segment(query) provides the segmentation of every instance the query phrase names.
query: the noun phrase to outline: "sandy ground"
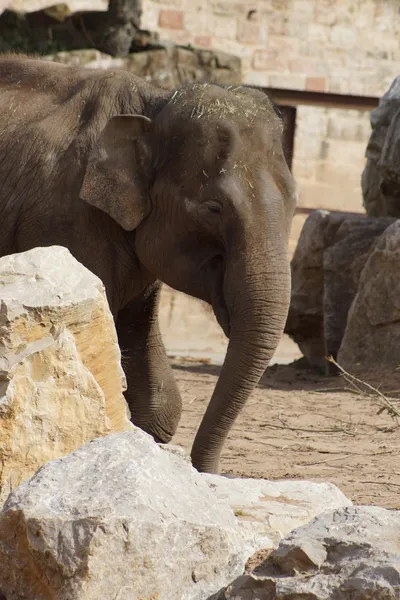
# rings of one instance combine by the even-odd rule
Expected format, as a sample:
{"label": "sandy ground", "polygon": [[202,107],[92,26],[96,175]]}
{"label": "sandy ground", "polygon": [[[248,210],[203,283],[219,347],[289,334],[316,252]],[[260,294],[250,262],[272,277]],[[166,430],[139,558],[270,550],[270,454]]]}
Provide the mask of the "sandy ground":
{"label": "sandy ground", "polygon": [[[237,421],[225,446],[221,462],[222,472],[240,476],[272,479],[305,479],[315,481],[328,481],[334,483],[356,504],[373,504],[390,508],[400,508],[400,430],[387,413],[377,414],[379,407],[371,400],[346,391],[344,381],[340,378],[324,377],[293,366],[276,364],[268,369]],[[221,367],[205,362],[180,358],[173,360],[174,371],[184,399],[184,408],[180,425],[173,442],[182,445],[189,452],[194,435],[208,402]]]}

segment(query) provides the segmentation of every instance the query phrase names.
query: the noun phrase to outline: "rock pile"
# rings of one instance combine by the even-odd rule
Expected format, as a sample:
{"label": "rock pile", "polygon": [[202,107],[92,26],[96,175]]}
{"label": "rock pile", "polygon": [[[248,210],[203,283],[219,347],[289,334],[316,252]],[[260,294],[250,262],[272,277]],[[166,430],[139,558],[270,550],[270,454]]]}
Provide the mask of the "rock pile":
{"label": "rock pile", "polygon": [[398,225],[393,222],[400,217],[400,75],[371,113],[372,132],[366,150],[367,161],[362,176],[362,188],[367,217],[346,213],[331,213],[327,211],[316,211],[309,216],[302,230],[292,263],[293,286],[290,309],[285,330],[299,346],[309,364],[318,369],[335,372],[325,358],[332,354],[346,370],[380,378],[395,371],[399,365],[397,321],[398,317],[397,296],[398,261],[400,244]]}
{"label": "rock pile", "polygon": [[213,599],[224,600],[362,600],[397,600],[400,596],[400,518],[398,512],[369,506],[360,506],[340,509],[322,514],[306,525],[290,533],[269,556],[265,562],[260,565],[250,574],[240,577]]}
{"label": "rock pile", "polygon": [[136,428],[131,432],[110,435],[90,442],[65,458],[53,461],[42,467],[33,478],[21,484],[9,497],[0,515],[0,588],[9,600],[49,600],[55,598],[69,600],[97,600],[101,598],[122,598],[129,600],[144,598],[203,600],[243,572],[245,562],[257,549],[275,547],[284,533],[305,522],[328,507],[343,507],[352,504],[334,485],[298,482],[255,482],[200,474],[184,459],[159,447],[149,435]]}

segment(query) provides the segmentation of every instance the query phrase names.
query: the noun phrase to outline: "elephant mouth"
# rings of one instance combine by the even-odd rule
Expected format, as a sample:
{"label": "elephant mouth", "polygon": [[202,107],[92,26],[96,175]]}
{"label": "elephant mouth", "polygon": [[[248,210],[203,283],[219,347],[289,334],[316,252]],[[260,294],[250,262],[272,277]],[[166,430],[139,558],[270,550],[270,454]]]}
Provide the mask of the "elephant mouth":
{"label": "elephant mouth", "polygon": [[222,329],[225,335],[229,340],[230,336],[230,323],[229,314],[226,307],[225,302],[223,306],[219,305],[215,306],[213,303],[213,309],[218,323]]}
{"label": "elephant mouth", "polygon": [[211,293],[211,304],[216,318],[226,337],[229,339],[231,330],[230,321],[230,314],[225,300],[223,286],[224,288],[224,258],[220,255],[216,255],[210,261],[209,266],[212,271],[212,281],[213,281]]}

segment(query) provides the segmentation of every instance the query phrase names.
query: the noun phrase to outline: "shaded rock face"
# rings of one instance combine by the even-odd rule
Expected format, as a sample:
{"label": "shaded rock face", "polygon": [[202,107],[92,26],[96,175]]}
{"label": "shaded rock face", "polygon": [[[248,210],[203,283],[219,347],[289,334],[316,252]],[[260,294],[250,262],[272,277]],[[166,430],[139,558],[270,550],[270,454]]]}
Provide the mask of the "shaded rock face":
{"label": "shaded rock face", "polygon": [[382,235],[376,242],[371,251],[360,278],[357,294],[349,313],[346,330],[340,350],[338,358],[342,366],[353,373],[366,374],[370,377],[380,377],[384,374],[393,374],[400,364],[400,253],[400,221],[395,221]]}
{"label": "shaded rock face", "polygon": [[362,270],[376,241],[393,222],[391,218],[351,218],[343,221],[337,230],[332,245],[326,248],[323,261],[324,283],[323,305],[324,309],[324,332],[326,356],[332,355],[336,360],[346,329],[349,311],[356,295]]}
{"label": "shaded rock face", "polygon": [[378,107],[371,112],[371,120],[372,132],[366,150],[367,162],[361,179],[364,205],[369,216],[387,216],[400,217],[400,75],[393,82],[390,88],[381,99]]}
{"label": "shaded rock face", "polygon": [[291,301],[285,331],[296,342],[311,366],[324,370],[331,371],[325,358],[331,354],[336,359],[346,327],[348,313],[357,291],[359,277],[366,261],[371,247],[376,240],[395,219],[389,218],[366,218],[346,213],[333,213],[318,210],[311,213],[304,225],[291,263],[292,275],[292,286]]}
{"label": "shaded rock face", "polygon": [[131,428],[128,408],[122,393],[126,386],[120,362],[120,354],[113,319],[108,307],[103,285],[99,279],[76,261],[66,249],[58,247],[36,249],[23,253],[0,258],[0,459],[2,466],[0,473],[0,503],[5,500],[9,492],[47,461],[67,454],[89,440],[107,433]]}
{"label": "shaded rock face", "polygon": [[325,369],[325,358],[323,296],[324,292],[323,261],[325,248],[333,243],[334,234],[344,219],[344,216],[333,216],[327,211],[318,210],[310,214],[303,226],[291,264],[292,282],[291,300],[286,325],[284,330],[298,345],[304,355],[311,365],[321,369]]}
{"label": "shaded rock face", "polygon": [[254,570],[251,574],[240,577],[217,597],[222,600],[397,600],[400,596],[400,516],[398,512],[370,506],[360,506],[339,509],[319,515],[309,524],[297,529],[282,540],[278,548],[270,554],[266,561]]}
{"label": "shaded rock face", "polygon": [[9,497],[0,515],[0,588],[9,600],[51,600],[96,600],[100,598],[205,600],[243,572],[246,561],[255,551],[266,547],[275,548],[284,533],[309,520],[324,509],[352,505],[334,485],[297,481],[273,482],[234,479],[198,473],[177,451],[166,451],[141,430],[135,428],[130,432],[114,434],[90,442],[67,457],[47,463],[29,480],[21,484]]}

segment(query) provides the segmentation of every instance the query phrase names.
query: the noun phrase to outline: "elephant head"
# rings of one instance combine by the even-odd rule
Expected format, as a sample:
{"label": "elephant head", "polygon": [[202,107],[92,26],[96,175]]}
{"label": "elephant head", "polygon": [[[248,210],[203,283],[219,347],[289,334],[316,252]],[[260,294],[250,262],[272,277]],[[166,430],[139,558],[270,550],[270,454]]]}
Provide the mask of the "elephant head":
{"label": "elephant head", "polygon": [[232,425],[275,351],[285,325],[290,295],[290,273],[287,244],[295,201],[295,186],[284,158],[281,141],[282,125],[269,100],[262,92],[241,87],[226,88],[205,84],[192,84],[172,93],[159,105],[145,111],[148,117],[137,115],[116,116],[108,122],[89,160],[81,195],[87,201],[107,212],[125,229],[132,232],[137,259],[153,276],[180,291],[209,303],[230,342],[220,376],[194,442],[192,456],[194,466],[203,471],[217,471],[221,449]]}

